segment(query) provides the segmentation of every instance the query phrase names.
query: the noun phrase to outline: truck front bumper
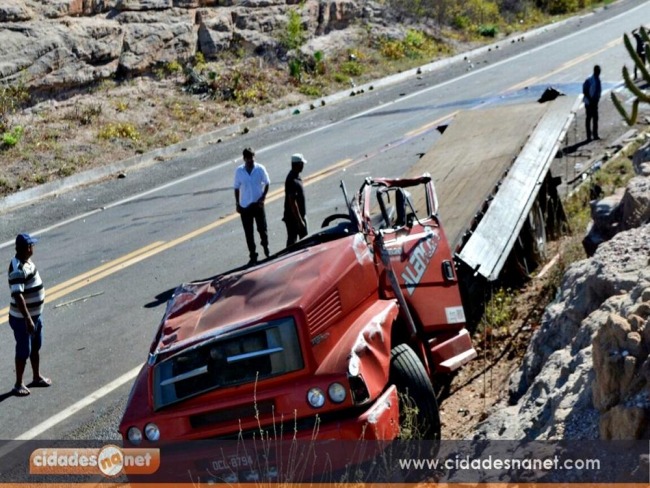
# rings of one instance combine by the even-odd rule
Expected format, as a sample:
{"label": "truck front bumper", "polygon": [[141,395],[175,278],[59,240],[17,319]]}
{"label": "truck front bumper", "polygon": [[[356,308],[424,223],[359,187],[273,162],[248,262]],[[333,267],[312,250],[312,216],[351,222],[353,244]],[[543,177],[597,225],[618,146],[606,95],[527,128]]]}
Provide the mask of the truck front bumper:
{"label": "truck front bumper", "polygon": [[338,476],[353,466],[358,466],[375,458],[399,435],[399,402],[396,387],[392,385],[364,411],[350,418],[314,424],[314,429],[277,432],[277,437],[260,435],[254,439],[185,441],[161,445],[161,458],[160,469],[154,475],[145,477],[129,477],[130,481],[138,482],[185,483],[193,479],[232,483],[248,483],[262,481],[301,481],[294,478],[299,475],[304,481]]}

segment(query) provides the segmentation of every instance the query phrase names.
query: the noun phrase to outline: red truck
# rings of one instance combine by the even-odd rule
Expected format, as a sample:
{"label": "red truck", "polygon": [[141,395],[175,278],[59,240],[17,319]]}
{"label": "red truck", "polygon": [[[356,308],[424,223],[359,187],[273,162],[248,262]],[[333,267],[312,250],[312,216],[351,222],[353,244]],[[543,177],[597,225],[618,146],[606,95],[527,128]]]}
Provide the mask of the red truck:
{"label": "red truck", "polygon": [[440,439],[440,421],[433,381],[437,375],[448,375],[476,356],[468,332],[450,248],[438,215],[437,195],[430,175],[407,179],[367,179],[351,200],[343,189],[349,213],[331,215],[319,231],[255,266],[233,270],[209,280],[179,286],[169,303],[149,352],[149,358],[136,379],[119,429],[127,446],[154,447],[162,442],[207,439],[245,439],[256,432],[283,432],[282,438],[313,439],[316,425],[319,439],[366,439],[389,440],[398,438],[407,395],[415,401],[419,438]]}
{"label": "red truck", "polygon": [[[562,169],[559,147],[566,138],[580,100],[560,96],[547,103],[511,104],[458,113],[437,143],[399,179],[367,179],[351,200],[341,184],[349,213],[326,217],[320,230],[254,267],[236,269],[206,281],[183,285],[174,292],[150,349],[149,358],[136,380],[119,429],[127,446],[156,447],[168,441],[237,440],[261,438],[333,440],[335,449],[349,440],[393,441],[400,438],[439,440],[441,427],[434,385],[444,384],[449,375],[476,356],[465,323],[477,324],[485,298],[501,279],[525,279],[545,258],[547,236],[560,234],[564,220],[556,172]],[[226,463],[221,458],[210,463],[214,478],[231,482],[260,480],[251,467],[252,459],[235,455]],[[432,181],[441,186],[438,195]]]}

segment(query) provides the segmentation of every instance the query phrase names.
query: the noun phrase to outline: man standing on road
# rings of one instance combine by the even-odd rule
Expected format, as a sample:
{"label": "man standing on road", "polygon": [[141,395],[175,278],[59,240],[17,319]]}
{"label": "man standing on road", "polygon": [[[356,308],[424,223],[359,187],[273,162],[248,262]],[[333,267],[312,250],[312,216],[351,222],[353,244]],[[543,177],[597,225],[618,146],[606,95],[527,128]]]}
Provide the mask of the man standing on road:
{"label": "man standing on road", "polygon": [[9,310],[9,323],[13,331],[16,343],[15,357],[16,382],[12,392],[18,396],[26,396],[30,394],[30,390],[23,382],[23,376],[28,358],[30,359],[33,375],[33,381],[27,386],[34,387],[47,387],[51,385],[51,380],[40,375],[40,357],[39,353],[42,342],[42,331],[43,325],[42,316],[45,294],[43,283],[36,267],[31,258],[34,246],[37,240],[28,234],[22,233],[16,237],[15,244],[16,256],[11,260],[8,270],[8,279],[11,295],[11,300]]}
{"label": "man standing on road", "polygon": [[593,69],[593,75],[587,78],[583,84],[583,91],[586,114],[586,132],[587,140],[591,142],[593,134],[593,140],[599,140],[600,138],[598,134],[598,105],[601,94],[601,87],[600,74],[601,70],[599,65],[595,65]]}
{"label": "man standing on road", "polygon": [[[639,29],[632,30],[633,37],[634,35],[636,45],[635,46],[636,53],[645,67],[646,60],[645,51],[645,46],[643,38],[641,36]],[[637,80],[638,76],[638,67],[635,62],[634,69],[634,79]]]}
{"label": "man standing on road", "polygon": [[302,154],[297,153],[291,156],[291,169],[286,178],[285,183],[284,220],[287,230],[287,247],[295,243],[298,238],[304,238],[307,234],[306,207],[305,202],[304,189],[300,174],[304,168],[306,161]]}
{"label": "man standing on road", "polygon": [[267,224],[264,204],[270,182],[268,174],[264,166],[255,162],[255,152],[250,148],[244,148],[243,153],[244,163],[236,169],[234,181],[234,191],[236,202],[236,210],[240,214],[244,230],[250,258],[249,264],[256,264],[258,256],[254,236],[254,223],[256,224],[262,246],[266,257],[270,255],[268,244]]}

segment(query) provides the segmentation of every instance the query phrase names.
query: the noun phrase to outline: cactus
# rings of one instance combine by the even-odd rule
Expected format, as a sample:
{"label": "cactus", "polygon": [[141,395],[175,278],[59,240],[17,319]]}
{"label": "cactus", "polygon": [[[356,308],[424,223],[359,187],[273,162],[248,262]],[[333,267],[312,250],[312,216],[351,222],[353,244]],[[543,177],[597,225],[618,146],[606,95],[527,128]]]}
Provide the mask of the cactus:
{"label": "cactus", "polygon": [[[626,88],[635,96],[632,105],[631,113],[628,114],[626,109],[623,103],[614,92],[611,92],[611,98],[614,105],[629,126],[635,125],[638,115],[638,111],[639,103],[650,103],[650,94],[643,91],[638,88],[630,76],[630,72],[626,66],[623,66],[622,72]],[[650,73],[646,67],[646,65],[637,54],[635,47],[627,34],[624,34],[624,44],[632,60],[646,82],[650,85]],[[647,30],[642,26],[639,31],[644,43],[646,56],[647,61],[650,56],[650,38]]]}

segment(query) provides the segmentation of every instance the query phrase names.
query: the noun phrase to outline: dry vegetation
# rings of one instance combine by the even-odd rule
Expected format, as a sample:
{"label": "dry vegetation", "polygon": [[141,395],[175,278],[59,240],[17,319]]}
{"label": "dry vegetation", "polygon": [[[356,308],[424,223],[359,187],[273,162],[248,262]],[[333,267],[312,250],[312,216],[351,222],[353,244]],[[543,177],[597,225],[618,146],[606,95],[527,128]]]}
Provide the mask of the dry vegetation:
{"label": "dry vegetation", "polygon": [[238,52],[227,52],[217,61],[207,62],[200,53],[188,64],[173,62],[158,67],[147,76],[119,81],[107,80],[75,93],[64,93],[48,100],[33,100],[24,86],[0,86],[0,197],[40,184],[184,140],[229,124],[245,122],[246,118],[282,109],[348,88],[354,82],[359,84],[426,63],[472,45],[552,20],[551,16],[566,14],[596,4],[590,0],[529,0],[521,2],[484,0],[456,1],[423,0],[417,1],[385,0],[400,17],[422,20],[432,29],[405,29],[401,38],[372,33],[368,26],[357,28],[362,32],[335,53],[315,52],[311,55],[298,54],[297,49],[307,41],[298,10],[291,10],[284,31],[278,33],[278,43],[291,53],[287,61],[267,61]]}

